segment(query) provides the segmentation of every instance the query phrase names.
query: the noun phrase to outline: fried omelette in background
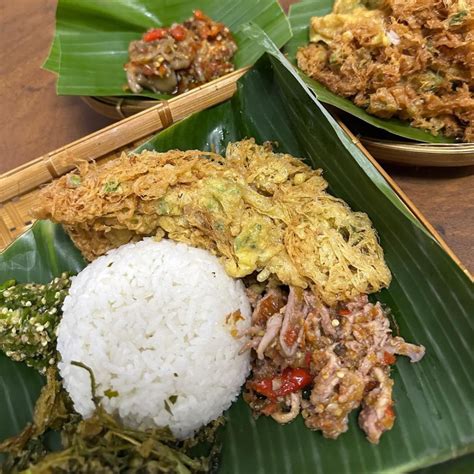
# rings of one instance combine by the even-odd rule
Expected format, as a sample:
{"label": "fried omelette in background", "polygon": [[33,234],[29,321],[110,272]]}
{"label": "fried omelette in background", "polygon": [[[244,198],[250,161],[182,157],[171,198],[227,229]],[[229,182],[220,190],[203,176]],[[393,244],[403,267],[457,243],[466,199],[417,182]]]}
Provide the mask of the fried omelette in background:
{"label": "fried omelette in background", "polygon": [[352,211],[343,201],[328,194],[321,170],[312,170],[300,160],[289,155],[273,153],[270,144],[259,146],[251,139],[228,144],[225,158],[210,152],[173,150],[163,153],[144,151],[140,155],[122,156],[101,166],[86,163],[75,173],[61,177],[42,191],[35,217],[63,224],[74,242],[88,260],[92,260],[110,249],[147,236],[165,237],[208,250],[222,258],[227,273],[233,277],[243,277],[258,271],[257,279],[262,282],[275,277],[282,283],[303,288],[311,287],[327,305],[376,291],[389,285],[391,277],[375,232],[366,214]]}
{"label": "fried omelette in background", "polygon": [[299,68],[340,96],[348,98],[371,114],[384,118],[396,117],[411,122],[412,126],[428,130],[434,135],[442,134],[469,142],[474,142],[474,2],[470,0],[336,0],[332,13],[322,17],[312,17],[310,28],[310,44],[298,50],[297,59]]}

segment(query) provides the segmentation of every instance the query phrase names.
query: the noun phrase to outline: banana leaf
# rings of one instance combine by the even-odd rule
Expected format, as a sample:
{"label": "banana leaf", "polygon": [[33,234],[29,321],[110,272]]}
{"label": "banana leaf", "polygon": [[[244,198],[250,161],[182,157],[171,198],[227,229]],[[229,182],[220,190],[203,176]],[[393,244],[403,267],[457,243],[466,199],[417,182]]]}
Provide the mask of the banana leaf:
{"label": "banana leaf", "polygon": [[[171,148],[215,150],[223,153],[227,142],[253,136],[259,142],[270,140],[279,144],[278,150],[302,157],[311,167],[321,167],[333,193],[348,202],[353,209],[368,212],[377,230],[394,278],[390,287],[375,296],[391,308],[402,336],[410,341],[426,345],[427,354],[421,362],[413,365],[400,357],[393,371],[397,418],[394,428],[383,436],[379,446],[372,445],[365,439],[353,416],[349,431],[335,441],[323,438],[320,433],[308,431],[300,418],[284,427],[267,418],[253,419],[247,405],[240,399],[227,413],[228,422],[224,428],[219,472],[236,474],[259,473],[353,473],[406,472],[430,466],[474,452],[472,397],[474,386],[471,370],[473,366],[472,343],[474,332],[472,316],[473,283],[403,204],[385,180],[308,90],[284,58],[266,55],[239,81],[237,93],[231,100],[197,114],[163,131],[141,147],[163,151]],[[77,251],[59,227],[48,222],[39,222],[0,256],[0,280],[14,277],[22,281],[44,281],[66,268],[76,272],[83,264]],[[34,372],[0,355],[0,438],[17,432],[28,419],[41,382]],[[472,457],[454,461],[454,472],[468,472]]]}
{"label": "banana leaf", "polygon": [[[350,100],[337,95],[320,83],[312,79],[301,71],[298,71],[301,77],[320,101],[344,111],[373,126],[398,136],[420,142],[437,143],[454,143],[453,139],[441,135],[435,136],[426,131],[412,127],[408,122],[396,119],[382,119],[369,114],[363,109],[357,106]],[[309,41],[309,28],[310,18],[314,16],[324,16],[332,11],[334,0],[303,0],[305,1],[291,5],[289,16],[294,37],[285,45],[285,50],[291,63],[296,66],[296,53],[299,47],[306,45]]]}
{"label": "banana leaf", "polygon": [[[291,38],[291,31],[288,20],[277,0],[241,0],[237,3],[233,0],[112,0],[98,2],[94,0],[58,0],[55,35],[49,56],[43,67],[58,74],[57,89],[58,94],[93,96],[101,95],[120,96],[135,96],[130,92],[125,92],[123,88],[127,81],[123,67],[128,58],[128,46],[131,40],[139,39],[144,31],[151,27],[168,26],[175,22],[181,22],[190,17],[194,9],[201,9],[215,20],[224,22],[230,29],[234,35],[239,48],[234,58],[235,67],[239,68],[253,64],[264,52],[261,46],[253,43],[241,30],[241,26],[251,21],[260,26],[280,48]],[[170,97],[168,95],[144,91],[139,95],[158,99]]]}

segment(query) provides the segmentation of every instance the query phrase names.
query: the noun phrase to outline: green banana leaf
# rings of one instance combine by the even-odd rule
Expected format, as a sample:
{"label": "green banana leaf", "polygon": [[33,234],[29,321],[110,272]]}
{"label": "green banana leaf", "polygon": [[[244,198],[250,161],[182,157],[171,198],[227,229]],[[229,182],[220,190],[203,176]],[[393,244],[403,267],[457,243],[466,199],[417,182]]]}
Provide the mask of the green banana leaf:
{"label": "green banana leaf", "polygon": [[[355,473],[406,472],[450,460],[474,451],[472,396],[474,388],[471,372],[474,362],[471,348],[474,337],[472,314],[473,286],[470,280],[403,204],[386,181],[312,95],[284,58],[266,55],[239,81],[237,93],[231,100],[197,114],[165,130],[141,147],[163,151],[171,148],[216,150],[222,153],[229,141],[255,136],[258,142],[270,140],[279,144],[278,150],[291,153],[304,159],[310,166],[321,167],[333,193],[348,202],[353,209],[368,212],[377,230],[394,278],[390,288],[376,295],[379,300],[391,307],[401,335],[409,341],[426,345],[427,354],[422,361],[413,365],[400,357],[393,371],[397,418],[394,428],[383,436],[379,445],[375,446],[366,441],[353,416],[350,423],[350,430],[335,441],[323,438],[320,433],[308,431],[300,418],[284,427],[265,417],[254,420],[247,405],[240,399],[227,413],[228,422],[224,428],[219,472],[236,474],[323,473]],[[83,264],[77,251],[59,227],[47,222],[39,222],[0,256],[0,280],[14,277],[22,281],[44,281],[66,268],[77,271]],[[31,408],[41,382],[39,377],[22,365],[0,356],[0,438],[18,432],[31,415]],[[450,462],[453,472],[468,472],[471,457]]]}
{"label": "green banana leaf", "polygon": [[[93,96],[101,95],[118,96],[131,96],[138,95],[122,90],[127,81],[123,67],[128,58],[128,46],[131,40],[138,39],[149,27],[168,26],[175,22],[181,22],[190,17],[194,9],[200,9],[216,20],[224,22],[231,30],[234,35],[239,48],[234,58],[235,67],[239,68],[253,64],[265,51],[257,44],[253,44],[241,30],[242,26],[251,21],[260,26],[280,48],[291,38],[291,31],[288,20],[277,0],[193,0],[102,0],[58,0],[55,35],[49,56],[43,67],[58,74],[57,89],[58,94]],[[165,94],[157,94],[144,91],[139,95],[158,99],[171,97]]]}
{"label": "green banana leaf", "polygon": [[[408,122],[396,119],[382,119],[369,114],[363,109],[357,106],[350,100],[336,95],[320,83],[312,79],[301,71],[299,71],[300,76],[313,92],[320,101],[338,108],[371,125],[395,135],[416,141],[434,143],[454,143],[453,139],[445,137],[441,135],[435,136],[428,132],[410,126]],[[331,13],[334,1],[332,0],[303,0],[305,1],[291,5],[289,16],[293,33],[293,37],[286,45],[284,49],[288,56],[290,62],[296,66],[296,53],[299,47],[306,45],[309,41],[309,25],[311,16],[322,16]]]}

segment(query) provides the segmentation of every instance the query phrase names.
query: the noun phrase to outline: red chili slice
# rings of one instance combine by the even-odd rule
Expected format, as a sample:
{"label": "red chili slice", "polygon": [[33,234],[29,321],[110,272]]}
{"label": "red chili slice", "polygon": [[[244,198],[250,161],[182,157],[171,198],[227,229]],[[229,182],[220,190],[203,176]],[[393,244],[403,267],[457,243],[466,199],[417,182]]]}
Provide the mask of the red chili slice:
{"label": "red chili slice", "polygon": [[383,357],[384,364],[388,365],[392,365],[396,363],[396,356],[388,352],[384,352]]}
{"label": "red chili slice", "polygon": [[147,42],[152,42],[150,41],[158,40],[163,38],[168,34],[168,30],[164,28],[156,28],[150,30],[143,35],[143,40]]}
{"label": "red chili slice", "polygon": [[277,396],[283,396],[300,390],[308,385],[312,382],[313,378],[307,369],[301,368],[288,368],[283,371],[282,378],[282,384],[280,388],[276,391]]}
{"label": "red chili slice", "polygon": [[195,10],[194,12],[194,16],[196,20],[199,20],[203,21],[207,19],[206,15],[200,10]]}
{"label": "red chili slice", "polygon": [[[303,368],[286,368],[281,375],[273,378],[266,378],[252,383],[252,388],[257,392],[271,399],[274,399],[300,390],[308,385],[312,382],[313,378],[308,370]],[[280,387],[276,390],[273,389],[273,381],[277,379],[280,383]]]}
{"label": "red chili slice", "polygon": [[386,408],[385,413],[387,417],[392,418],[396,415],[395,414],[392,406],[391,405]]}
{"label": "red chili slice", "polygon": [[273,392],[272,384],[272,380],[274,379],[268,378],[259,381],[253,382],[252,385],[253,390],[271,399],[276,397],[274,390]]}
{"label": "red chili slice", "polygon": [[185,39],[186,37],[186,29],[181,25],[175,25],[170,29],[170,33],[176,41],[181,41]]}

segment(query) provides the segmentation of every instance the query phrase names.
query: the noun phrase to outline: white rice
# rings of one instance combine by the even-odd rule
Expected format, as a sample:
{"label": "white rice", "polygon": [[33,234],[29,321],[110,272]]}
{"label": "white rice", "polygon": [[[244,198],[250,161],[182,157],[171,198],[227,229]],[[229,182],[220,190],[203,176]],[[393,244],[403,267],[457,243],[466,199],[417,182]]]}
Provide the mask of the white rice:
{"label": "white rice", "polygon": [[[195,430],[221,415],[237,397],[249,371],[249,354],[237,355],[244,341],[231,335],[232,327],[241,330],[249,327],[251,310],[242,283],[229,277],[216,257],[205,251],[166,240],[157,242],[150,238],[137,243],[125,245],[96,260],[75,277],[63,307],[64,313],[58,329],[58,347],[62,360],[59,364],[60,374],[78,412],[86,418],[94,412],[89,373],[84,369],[71,365],[70,361],[79,361],[91,368],[96,379],[97,391],[106,410],[119,416],[125,425],[142,429],[168,425],[176,437],[182,438],[192,435]],[[245,318],[234,325],[225,318],[238,309]]]}

